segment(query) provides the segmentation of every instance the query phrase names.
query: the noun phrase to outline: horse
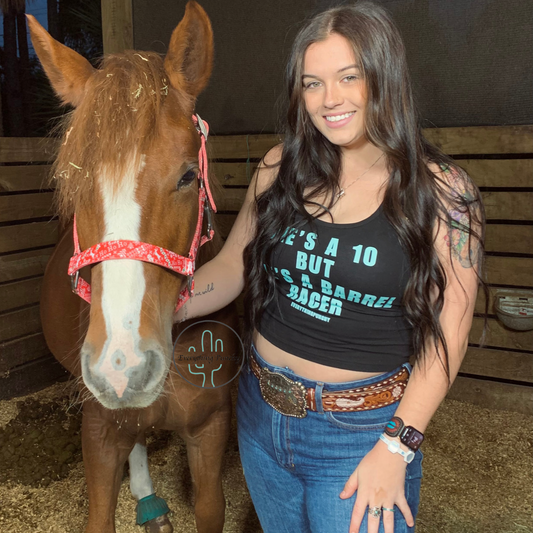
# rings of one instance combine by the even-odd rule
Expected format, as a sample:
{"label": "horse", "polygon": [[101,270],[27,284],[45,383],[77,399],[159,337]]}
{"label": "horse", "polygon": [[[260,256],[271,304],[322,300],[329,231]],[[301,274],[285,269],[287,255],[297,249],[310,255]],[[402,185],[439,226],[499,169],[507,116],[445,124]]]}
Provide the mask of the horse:
{"label": "horse", "polygon": [[[46,267],[41,294],[41,320],[46,341],[55,358],[74,376],[82,401],[82,448],[89,503],[89,514],[85,533],[115,533],[115,510],[126,459],[130,466],[130,489],[137,502],[137,522],[151,533],[173,532],[165,500],[155,494],[147,465],[146,434],[150,428],[176,430],[185,441],[192,481],[196,525],[198,533],[222,533],[225,507],[221,476],[222,461],[230,430],[231,398],[229,382],[238,372],[238,322],[234,304],[210,315],[209,333],[217,338],[215,352],[223,345],[225,353],[234,354],[211,371],[211,385],[205,383],[207,367],[175,354],[203,351],[206,326],[185,320],[173,334],[173,315],[177,300],[185,298],[194,288],[193,269],[213,258],[222,246],[222,238],[213,229],[210,213],[216,209],[205,169],[206,124],[193,114],[196,99],[210,78],[213,60],[213,34],[208,15],[195,1],[189,1],[184,16],[174,30],[165,59],[152,52],[131,51],[105,56],[98,69],[76,52],[54,40],[32,16],[27,16],[33,45],[56,94],[74,109],[66,120],[59,153],[53,167],[56,203],[63,231]],[[178,333],[176,349],[172,345]]]}

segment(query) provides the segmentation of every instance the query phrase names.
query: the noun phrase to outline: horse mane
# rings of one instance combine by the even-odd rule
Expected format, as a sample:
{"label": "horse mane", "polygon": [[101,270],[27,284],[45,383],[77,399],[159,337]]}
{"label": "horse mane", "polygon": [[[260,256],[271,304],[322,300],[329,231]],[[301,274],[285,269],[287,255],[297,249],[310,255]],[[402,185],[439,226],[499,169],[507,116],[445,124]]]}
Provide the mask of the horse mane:
{"label": "horse mane", "polygon": [[[157,133],[163,103],[169,92],[169,81],[160,56],[152,52],[125,51],[119,54],[108,55],[103,60],[100,67],[87,82],[85,96],[79,106],[66,116],[61,126],[64,132],[62,144],[52,170],[53,184],[56,188],[56,209],[62,219],[70,219],[79,203],[88,197],[95,184],[96,177],[103,167],[109,174],[109,178],[118,180],[131,165],[138,166],[140,155],[146,151]],[[185,109],[187,96],[180,96],[177,100]]]}

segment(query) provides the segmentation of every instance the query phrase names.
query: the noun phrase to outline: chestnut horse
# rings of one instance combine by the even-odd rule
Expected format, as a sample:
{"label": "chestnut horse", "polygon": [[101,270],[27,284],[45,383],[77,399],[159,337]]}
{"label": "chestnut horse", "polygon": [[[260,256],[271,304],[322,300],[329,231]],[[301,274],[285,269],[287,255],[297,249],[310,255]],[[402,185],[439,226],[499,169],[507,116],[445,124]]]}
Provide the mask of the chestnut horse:
{"label": "chestnut horse", "polygon": [[[104,58],[101,69],[94,69],[86,59],[53,39],[32,16],[28,16],[33,46],[58,96],[75,107],[67,121],[54,171],[57,204],[63,225],[67,226],[46,268],[41,299],[41,319],[46,340],[52,353],[77,379],[83,397],[82,445],[89,500],[89,515],[86,533],[113,533],[115,509],[126,460],[130,463],[130,488],[138,503],[138,520],[151,532],[172,532],[165,501],[155,495],[147,466],[145,434],[148,428],[176,429],[186,442],[194,494],[194,509],[198,533],[222,533],[225,505],[222,489],[221,467],[230,427],[231,401],[229,385],[205,389],[191,378],[183,379],[188,363],[173,360],[172,318],[184,276],[142,260],[112,258],[84,268],[80,276],[91,284],[91,305],[72,292],[67,269],[74,250],[73,242],[78,235],[81,251],[125,241],[155,244],[165,257],[171,253],[187,256],[203,211],[199,205],[205,190],[199,173],[202,138],[192,119],[196,98],[206,85],[212,70],[213,38],[209,18],[198,4],[190,0],[181,23],[174,30],[165,60],[155,53],[129,51]],[[184,322],[178,345],[186,351],[200,351],[201,326]],[[208,328],[223,342],[225,352],[239,352],[238,339],[222,324]],[[217,235],[198,250],[197,266],[213,258],[221,247],[221,238]],[[207,317],[235,328],[237,319],[233,305]],[[230,361],[217,373],[217,383],[226,383],[237,374],[238,364]],[[204,236],[210,227],[205,219],[198,227]],[[77,232],[68,224],[75,215]]]}

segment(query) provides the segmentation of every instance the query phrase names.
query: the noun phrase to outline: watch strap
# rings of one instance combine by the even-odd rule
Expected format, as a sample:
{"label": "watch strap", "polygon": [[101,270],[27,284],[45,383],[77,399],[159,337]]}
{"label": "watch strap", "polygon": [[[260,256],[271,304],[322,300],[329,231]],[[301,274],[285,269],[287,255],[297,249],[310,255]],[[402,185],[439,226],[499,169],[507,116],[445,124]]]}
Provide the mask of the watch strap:
{"label": "watch strap", "polygon": [[402,456],[406,463],[410,463],[414,458],[415,454],[412,450],[407,451],[403,450],[400,446],[399,442],[388,439],[384,434],[380,434],[380,438],[387,446],[388,450],[392,453],[397,453]]}

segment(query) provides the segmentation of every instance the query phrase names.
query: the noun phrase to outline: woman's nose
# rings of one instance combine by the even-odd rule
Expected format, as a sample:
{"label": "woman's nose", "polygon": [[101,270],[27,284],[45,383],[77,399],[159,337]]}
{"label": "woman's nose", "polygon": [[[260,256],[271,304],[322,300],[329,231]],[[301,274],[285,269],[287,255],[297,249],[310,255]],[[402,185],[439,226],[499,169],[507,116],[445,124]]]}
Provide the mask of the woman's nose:
{"label": "woman's nose", "polygon": [[325,107],[332,108],[342,104],[343,100],[342,92],[339,87],[335,84],[326,84],[324,98],[324,103]]}

